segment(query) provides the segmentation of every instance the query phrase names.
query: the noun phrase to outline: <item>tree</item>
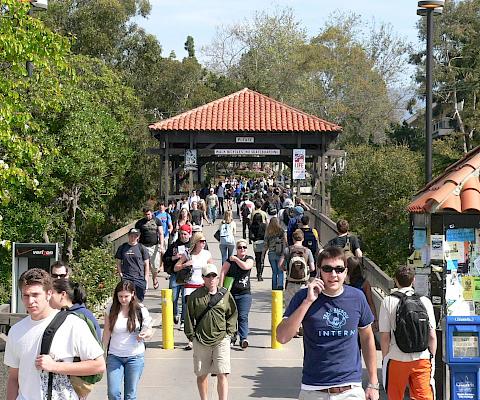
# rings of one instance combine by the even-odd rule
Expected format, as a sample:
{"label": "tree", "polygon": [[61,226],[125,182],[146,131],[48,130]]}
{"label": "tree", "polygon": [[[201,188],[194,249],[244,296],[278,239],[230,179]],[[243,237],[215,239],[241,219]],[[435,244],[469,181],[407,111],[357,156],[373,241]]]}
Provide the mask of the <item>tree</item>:
{"label": "tree", "polygon": [[[240,84],[261,92],[296,107],[344,126],[343,142],[365,143],[371,141],[378,143],[385,142],[385,130],[393,119],[393,103],[383,74],[390,77],[399,71],[392,67],[391,57],[398,62],[398,54],[393,51],[393,44],[384,52],[358,39],[355,30],[358,24],[357,17],[340,17],[325,25],[317,36],[308,40],[304,29],[295,18],[291,9],[287,8],[273,13],[257,13],[252,21],[219,29],[213,43],[203,50],[208,58],[208,65],[218,73],[222,73]],[[399,44],[402,40],[395,41],[391,32],[386,27],[376,33],[385,43],[389,41]]]}
{"label": "tree", "polygon": [[[478,40],[480,4],[480,0],[467,0],[460,2],[447,2],[443,14],[435,19],[434,44],[434,77],[435,81],[434,90],[434,101],[451,112],[463,140],[463,151],[467,152],[478,143],[475,134],[480,124],[480,113],[478,109],[478,97],[480,74],[478,67],[480,60],[480,44]],[[412,54],[411,60],[417,67],[418,96],[423,96],[425,91],[424,82],[425,73],[423,65],[425,51]],[[421,21],[418,26],[420,38],[426,38],[425,22]]]}
{"label": "tree", "polygon": [[355,232],[361,236],[365,253],[379,265],[383,270],[392,271],[400,264],[405,262],[408,255],[409,233],[409,220],[406,208],[413,195],[421,186],[422,179],[420,166],[422,161],[420,155],[403,146],[372,146],[363,145],[347,147],[347,163],[346,170],[333,178],[331,186],[332,204],[337,215],[347,219]]}
{"label": "tree", "polygon": [[[0,82],[0,210],[27,190],[37,190],[43,147],[41,142],[35,138],[42,127],[35,117],[35,113],[53,109],[58,106],[59,80],[58,75],[69,74],[66,59],[69,49],[68,42],[44,27],[41,22],[27,15],[30,5],[14,0],[5,0],[1,2],[0,15],[0,71],[2,75]],[[30,80],[26,75],[25,64],[28,59],[35,65],[34,74]],[[0,238],[2,237],[1,220],[0,222]]]}
{"label": "tree", "polygon": [[191,36],[187,36],[186,43],[185,41],[184,48],[188,53],[188,57],[191,58],[195,57],[194,38]]}
{"label": "tree", "polygon": [[99,58],[111,64],[120,56],[119,51],[122,41],[128,39],[130,29],[136,26],[130,20],[137,16],[146,17],[151,11],[150,0],[85,0],[81,1],[73,0],[50,0],[48,13],[43,13],[41,17],[47,25],[64,36],[75,36],[72,47],[73,51],[78,54],[88,55]]}

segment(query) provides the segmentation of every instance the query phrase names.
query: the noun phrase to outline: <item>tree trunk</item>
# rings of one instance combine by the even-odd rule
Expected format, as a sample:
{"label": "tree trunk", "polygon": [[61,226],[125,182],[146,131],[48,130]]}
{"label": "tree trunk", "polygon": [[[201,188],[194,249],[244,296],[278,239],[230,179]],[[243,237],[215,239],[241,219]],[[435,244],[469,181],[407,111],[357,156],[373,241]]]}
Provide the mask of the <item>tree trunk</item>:
{"label": "tree trunk", "polygon": [[69,195],[68,200],[68,224],[67,228],[65,242],[67,262],[73,260],[73,255],[74,243],[76,235],[76,212],[78,208],[78,203],[80,196],[80,191],[78,187],[73,187]]}

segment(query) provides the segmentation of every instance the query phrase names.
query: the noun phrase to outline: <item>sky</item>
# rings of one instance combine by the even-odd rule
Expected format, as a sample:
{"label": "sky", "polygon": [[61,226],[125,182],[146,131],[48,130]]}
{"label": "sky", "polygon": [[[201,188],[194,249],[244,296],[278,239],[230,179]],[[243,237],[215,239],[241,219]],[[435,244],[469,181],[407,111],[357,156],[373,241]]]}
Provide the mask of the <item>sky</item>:
{"label": "sky", "polygon": [[[419,18],[416,14],[417,0],[403,0],[396,2],[384,0],[285,0],[151,0],[152,11],[147,20],[142,18],[137,20],[138,24],[157,37],[162,47],[162,56],[168,56],[173,49],[179,59],[187,55],[183,47],[188,35],[194,36],[196,50],[209,44],[214,36],[216,27],[222,25],[228,25],[241,22],[252,17],[256,11],[273,11],[276,7],[283,8],[287,6],[293,9],[295,15],[299,21],[306,29],[309,37],[316,36],[333,11],[353,12],[362,16],[366,22],[374,19],[378,22],[384,22],[392,24],[394,33],[418,45],[416,25]],[[201,55],[197,50],[197,57],[202,61]]]}

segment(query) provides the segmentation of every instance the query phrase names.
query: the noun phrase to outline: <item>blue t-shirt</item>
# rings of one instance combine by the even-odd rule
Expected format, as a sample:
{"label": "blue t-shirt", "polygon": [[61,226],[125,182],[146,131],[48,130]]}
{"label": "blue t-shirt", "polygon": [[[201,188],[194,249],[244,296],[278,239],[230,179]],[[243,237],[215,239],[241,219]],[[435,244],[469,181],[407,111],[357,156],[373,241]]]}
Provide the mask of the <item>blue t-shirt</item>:
{"label": "blue t-shirt", "polygon": [[[302,383],[306,385],[329,387],[349,383],[362,382],[362,369],[358,339],[358,327],[366,327],[374,321],[374,317],[364,295],[360,290],[345,285],[343,293],[336,297],[329,297],[322,293],[315,302],[311,305],[302,322],[303,327],[304,355],[302,378]],[[296,293],[288,306],[284,316],[289,317],[300,305],[307,295],[307,289],[305,288]]]}
{"label": "blue t-shirt", "polygon": [[156,211],[153,216],[158,219],[162,224],[164,236],[164,238],[168,238],[169,236],[169,232],[168,227],[172,222],[172,220],[170,214],[165,211],[165,212]]}

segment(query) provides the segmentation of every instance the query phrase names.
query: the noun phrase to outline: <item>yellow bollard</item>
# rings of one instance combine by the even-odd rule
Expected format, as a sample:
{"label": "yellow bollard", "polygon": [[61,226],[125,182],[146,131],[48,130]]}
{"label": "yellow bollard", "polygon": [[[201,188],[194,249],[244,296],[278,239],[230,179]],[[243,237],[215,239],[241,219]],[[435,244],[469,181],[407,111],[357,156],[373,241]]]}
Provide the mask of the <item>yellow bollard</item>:
{"label": "yellow bollard", "polygon": [[280,323],[282,319],[283,313],[283,291],[279,290],[272,290],[271,325],[271,331],[272,329],[271,338],[271,345],[272,349],[282,349],[282,344],[276,340],[276,328]]}
{"label": "yellow bollard", "polygon": [[174,349],[174,341],[173,318],[173,310],[172,289],[161,289],[162,307],[162,327],[163,349]]}

